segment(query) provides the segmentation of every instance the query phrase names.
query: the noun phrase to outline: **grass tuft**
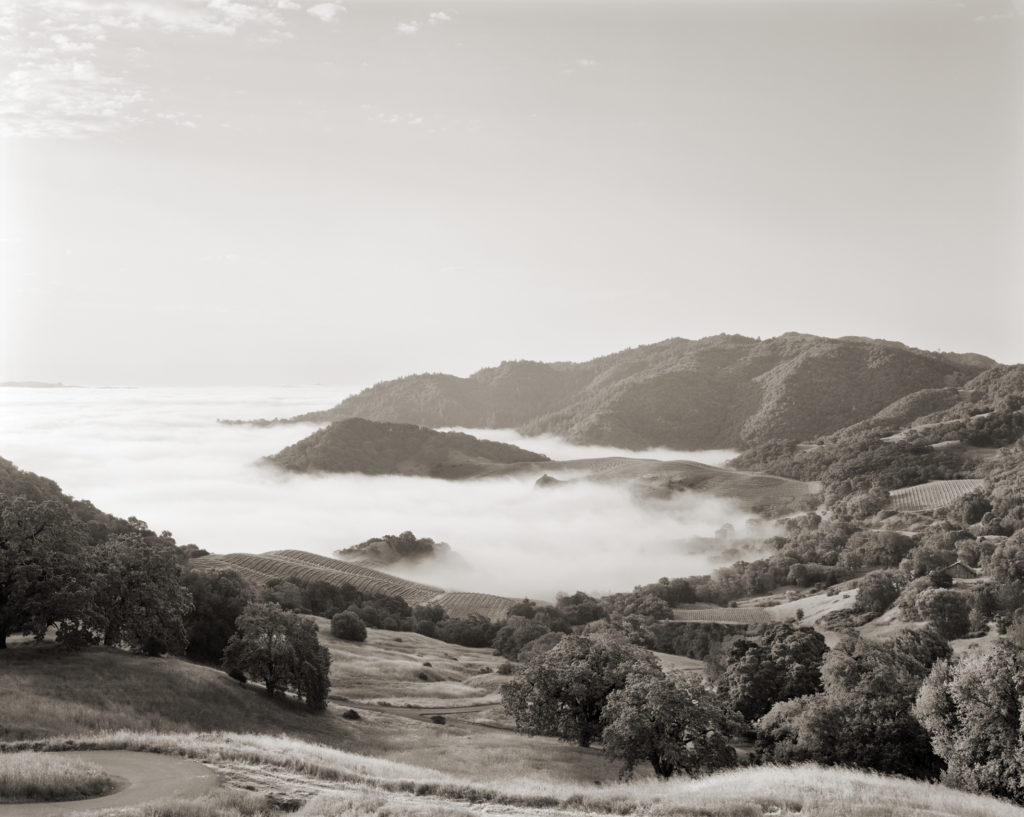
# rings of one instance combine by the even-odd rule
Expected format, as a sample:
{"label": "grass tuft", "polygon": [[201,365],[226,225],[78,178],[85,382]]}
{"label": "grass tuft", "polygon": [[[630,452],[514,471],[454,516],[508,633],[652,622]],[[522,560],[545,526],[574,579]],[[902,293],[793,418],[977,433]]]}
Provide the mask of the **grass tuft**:
{"label": "grass tuft", "polygon": [[0,803],[51,802],[97,797],[113,790],[115,783],[109,775],[96,765],[77,759],[67,758],[49,753],[23,751],[0,755]]}

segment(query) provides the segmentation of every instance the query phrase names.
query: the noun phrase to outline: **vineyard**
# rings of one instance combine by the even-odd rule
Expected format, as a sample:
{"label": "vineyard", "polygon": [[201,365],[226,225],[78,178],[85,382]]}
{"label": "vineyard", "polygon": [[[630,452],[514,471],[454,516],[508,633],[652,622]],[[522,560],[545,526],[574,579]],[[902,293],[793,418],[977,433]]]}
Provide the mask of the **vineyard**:
{"label": "vineyard", "polygon": [[983,488],[985,481],[978,479],[966,479],[962,480],[945,480],[933,481],[892,491],[888,494],[894,508],[901,511],[915,511],[932,510],[945,507],[964,495]]}
{"label": "vineyard", "polygon": [[509,598],[488,594],[455,591],[457,592],[447,592],[435,598],[432,603],[440,605],[450,616],[460,618],[467,617],[471,615],[481,615],[492,620],[503,620],[515,601]]}
{"label": "vineyard", "polygon": [[335,586],[350,585],[363,593],[399,596],[411,605],[432,603],[440,605],[451,617],[465,617],[476,613],[493,620],[502,619],[515,601],[508,598],[487,594],[463,592],[447,592],[440,588],[403,579],[363,566],[298,550],[281,550],[258,555],[234,554],[201,557],[192,562],[192,566],[199,569],[231,568],[253,583],[263,584],[273,579],[297,579],[303,581],[321,581]]}
{"label": "vineyard", "polygon": [[771,623],[779,619],[769,608],[752,607],[742,608],[716,607],[702,607],[700,608],[678,608],[673,610],[673,620],[678,622],[699,623],[713,623],[755,625]]}

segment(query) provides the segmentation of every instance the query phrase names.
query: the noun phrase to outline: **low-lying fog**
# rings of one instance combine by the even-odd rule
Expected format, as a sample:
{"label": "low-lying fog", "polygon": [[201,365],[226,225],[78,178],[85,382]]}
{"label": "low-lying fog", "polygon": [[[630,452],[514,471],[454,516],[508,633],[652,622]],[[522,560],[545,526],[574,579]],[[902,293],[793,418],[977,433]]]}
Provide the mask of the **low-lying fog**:
{"label": "low-lying fog", "polygon": [[[258,461],[314,431],[306,424],[264,428],[217,424],[215,419],[287,416],[332,405],[354,390],[335,387],[274,388],[0,389],[0,455],[23,468],[56,480],[65,492],[119,516],[139,516],[155,530],[171,530],[180,545],[191,541],[217,554],[295,548],[326,554],[381,534],[409,531],[449,543],[468,565],[460,574],[427,572],[406,575],[454,589],[551,599],[557,591],[619,591],[666,576],[703,573],[722,561],[693,540],[712,536],[727,523],[742,533],[750,515],[729,500],[687,493],[668,500],[638,502],[624,486],[576,484],[545,490],[533,489],[534,477],[452,482],[419,478],[284,474]],[[514,443],[557,459],[615,455],[638,456],[637,452],[575,446],[553,437],[522,438],[510,430],[474,433]],[[721,463],[733,452],[656,452],[641,456]]]}

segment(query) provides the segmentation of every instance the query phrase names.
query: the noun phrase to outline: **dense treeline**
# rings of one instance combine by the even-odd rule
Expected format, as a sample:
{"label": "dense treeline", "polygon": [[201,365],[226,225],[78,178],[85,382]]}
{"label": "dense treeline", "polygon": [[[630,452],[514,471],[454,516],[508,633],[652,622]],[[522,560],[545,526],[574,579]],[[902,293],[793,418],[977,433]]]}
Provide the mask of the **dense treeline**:
{"label": "dense treeline", "polygon": [[121,520],[64,495],[54,482],[23,471],[0,458],[0,649],[6,648],[9,635],[29,635],[40,641],[52,630],[58,645],[68,650],[98,644],[153,655],[172,653],[223,666],[244,681],[247,674],[264,682],[270,694],[292,690],[312,709],[324,709],[329,685],[329,654],[317,644],[316,627],[273,604],[255,605],[255,590],[233,572],[203,573],[186,570],[188,558],[206,553],[192,544],[178,548],[170,532],[154,533],[139,519]]}

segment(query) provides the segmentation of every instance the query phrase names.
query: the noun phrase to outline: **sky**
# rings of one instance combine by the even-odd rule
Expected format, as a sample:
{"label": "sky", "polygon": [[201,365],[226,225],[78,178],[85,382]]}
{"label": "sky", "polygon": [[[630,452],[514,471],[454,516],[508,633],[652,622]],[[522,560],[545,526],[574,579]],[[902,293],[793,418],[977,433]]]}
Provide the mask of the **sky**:
{"label": "sky", "polygon": [[417,371],[469,372],[508,359],[581,360],[669,337],[699,337],[727,332],[765,338],[788,331],[890,338],[923,348],[984,353],[1007,363],[1024,361],[1024,185],[1024,5],[1004,0],[857,2],[514,0],[12,0],[0,11],[0,379],[124,385],[365,384]]}

